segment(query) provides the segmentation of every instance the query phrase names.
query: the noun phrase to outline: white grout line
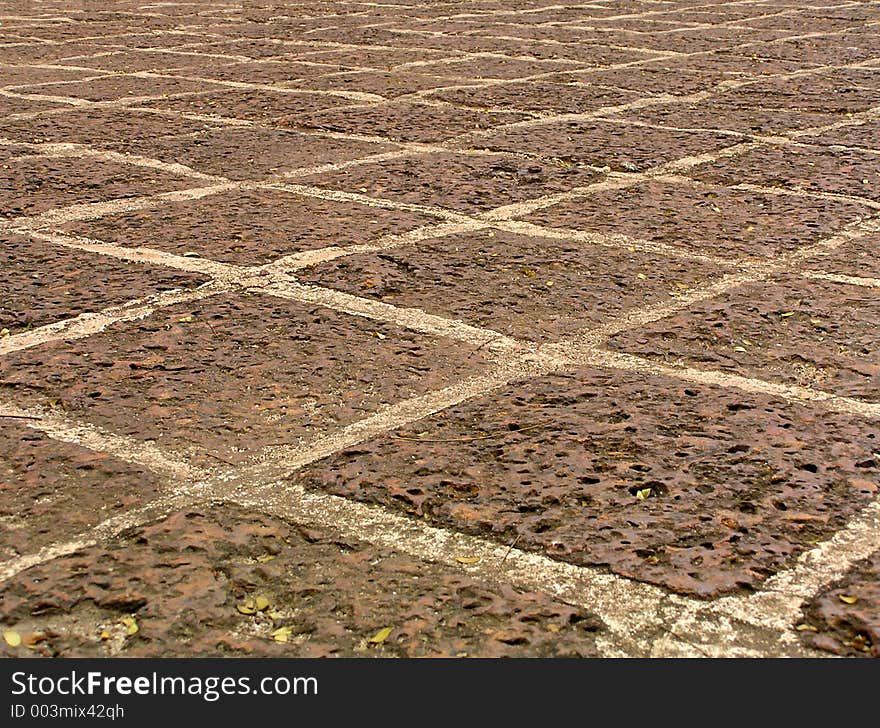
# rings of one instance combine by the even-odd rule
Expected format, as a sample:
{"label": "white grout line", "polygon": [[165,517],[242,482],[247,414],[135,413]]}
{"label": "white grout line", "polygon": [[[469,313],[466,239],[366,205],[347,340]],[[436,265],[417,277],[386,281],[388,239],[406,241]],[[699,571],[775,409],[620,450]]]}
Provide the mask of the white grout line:
{"label": "white grout line", "polygon": [[820,271],[803,271],[798,274],[800,277],[817,280],[822,280],[849,285],[877,288],[880,288],[880,279],[868,277],[860,277],[831,273]]}
{"label": "white grout line", "polygon": [[103,331],[108,327],[119,322],[139,320],[150,316],[158,309],[177,304],[203,299],[227,291],[226,287],[214,281],[192,291],[171,291],[132,300],[118,306],[112,306],[95,313],[84,313],[75,317],[0,338],[0,356],[57,341],[69,341],[88,337]]}

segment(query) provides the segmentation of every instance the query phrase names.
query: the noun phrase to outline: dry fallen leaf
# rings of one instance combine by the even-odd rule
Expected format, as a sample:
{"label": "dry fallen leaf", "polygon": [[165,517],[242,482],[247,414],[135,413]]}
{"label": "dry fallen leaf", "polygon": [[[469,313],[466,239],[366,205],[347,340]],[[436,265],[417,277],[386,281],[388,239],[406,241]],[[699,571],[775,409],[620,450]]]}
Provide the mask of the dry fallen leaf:
{"label": "dry fallen leaf", "polygon": [[20,634],[17,632],[12,630],[8,630],[3,632],[3,637],[5,641],[9,646],[14,647],[18,647],[22,642]]}
{"label": "dry fallen leaf", "polygon": [[733,348],[733,351],[744,353],[748,351],[745,347],[741,346],[737,346]]}
{"label": "dry fallen leaf", "polygon": [[811,625],[805,624],[800,624],[796,626],[796,630],[801,631],[819,632],[817,631],[819,630]]}
{"label": "dry fallen leaf", "polygon": [[236,606],[237,610],[241,613],[247,615],[254,615],[257,611],[256,605],[254,599],[249,598],[243,603]]}
{"label": "dry fallen leaf", "polygon": [[392,627],[385,627],[372,636],[369,640],[370,643],[375,644],[381,644],[388,638],[391,633],[393,629]]}
{"label": "dry fallen leaf", "polygon": [[272,632],[271,635],[276,642],[283,643],[287,643],[292,632],[292,628],[288,626],[284,626],[277,629]]}
{"label": "dry fallen leaf", "polygon": [[136,621],[133,617],[128,616],[122,618],[119,622],[126,627],[126,634],[129,636],[136,634],[139,630],[139,627]]}
{"label": "dry fallen leaf", "polygon": [[652,488],[644,488],[646,489],[641,489],[636,492],[636,499],[646,499],[651,496],[652,492]]}
{"label": "dry fallen leaf", "polygon": [[255,598],[255,606],[258,611],[263,611],[268,608],[270,603],[268,599],[264,596],[260,595]]}
{"label": "dry fallen leaf", "polygon": [[795,315],[795,312],[791,311],[787,312],[785,312],[781,314],[780,315],[781,318],[786,318]]}
{"label": "dry fallen leaf", "polygon": [[264,555],[260,556],[256,559],[260,563],[266,563],[273,560],[277,557],[272,554],[266,554]]}
{"label": "dry fallen leaf", "polygon": [[846,604],[850,605],[855,604],[859,599],[855,596],[843,595],[839,595],[840,601]]}
{"label": "dry fallen leaf", "polygon": [[476,563],[480,561],[480,557],[473,557],[457,556],[456,561],[462,564],[472,564]]}

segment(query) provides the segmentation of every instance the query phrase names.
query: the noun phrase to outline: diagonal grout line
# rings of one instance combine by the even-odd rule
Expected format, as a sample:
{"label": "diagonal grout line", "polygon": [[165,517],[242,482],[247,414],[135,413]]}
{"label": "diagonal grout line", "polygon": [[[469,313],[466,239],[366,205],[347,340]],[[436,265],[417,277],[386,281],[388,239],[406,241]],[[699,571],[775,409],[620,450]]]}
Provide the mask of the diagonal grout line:
{"label": "diagonal grout line", "polygon": [[308,285],[292,280],[285,282],[280,281],[247,288],[252,292],[267,294],[300,302],[318,304],[337,311],[393,324],[430,335],[447,337],[480,347],[489,352],[509,351],[522,345],[512,339],[498,332],[470,325],[462,321],[436,316],[414,308],[404,308],[322,287]]}
{"label": "diagonal grout line", "polygon": [[109,307],[95,313],[84,313],[79,316],[0,338],[0,356],[61,340],[65,341],[85,338],[103,331],[109,326],[118,322],[138,320],[152,315],[157,309],[181,303],[198,300],[225,292],[227,288],[221,284],[212,281],[193,291],[171,291],[129,301],[121,305]]}
{"label": "diagonal grout line", "polygon": [[206,477],[204,472],[190,465],[187,460],[170,454],[152,444],[133,438],[107,432],[101,428],[92,425],[74,421],[50,408],[42,407],[22,408],[0,399],[0,413],[11,418],[22,417],[25,425],[30,428],[42,432],[55,440],[79,445],[93,451],[112,455],[127,462],[141,466],[165,478],[184,480],[192,480]]}
{"label": "diagonal grout line", "polygon": [[817,280],[823,280],[848,285],[876,288],[880,288],[880,278],[853,276],[838,274],[818,270],[816,271],[804,271],[797,273],[800,277]]}

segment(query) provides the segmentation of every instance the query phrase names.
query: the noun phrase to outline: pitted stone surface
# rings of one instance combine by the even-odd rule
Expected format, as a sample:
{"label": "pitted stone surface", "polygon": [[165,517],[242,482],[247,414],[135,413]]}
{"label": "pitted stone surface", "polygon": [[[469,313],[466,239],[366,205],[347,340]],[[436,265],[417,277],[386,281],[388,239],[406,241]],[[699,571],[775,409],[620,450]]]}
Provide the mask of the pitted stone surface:
{"label": "pitted stone surface", "polygon": [[[4,657],[224,657],[597,657],[595,637],[601,626],[591,614],[542,594],[484,582],[455,568],[425,562],[332,533],[229,506],[178,511],[164,520],[129,530],[104,546],[86,547],[71,555],[24,572],[3,586],[0,621],[27,637],[33,648],[0,646]],[[128,637],[120,619],[134,617],[139,631]],[[246,606],[260,596],[269,606],[258,610]],[[391,631],[383,641],[369,642],[385,628]],[[279,629],[285,633],[286,643],[276,640]]]}
{"label": "pitted stone surface", "polygon": [[846,576],[817,595],[803,610],[803,619],[797,627],[798,633],[806,644],[843,657],[880,657],[880,621],[877,617],[880,605],[880,552],[875,552],[871,557],[855,564]]}
{"label": "pitted stone surface", "polygon": [[706,597],[758,587],[765,578],[785,567],[800,553],[832,533],[876,495],[880,464],[872,454],[880,440],[880,427],[845,415],[823,414],[773,398],[649,376],[583,369],[569,375],[547,377],[516,383],[490,396],[451,408],[384,437],[349,449],[292,477],[295,483],[401,510],[435,523],[546,553],[554,559],[605,567],[620,575],[656,583],[678,592]]}
{"label": "pitted stone surface", "polygon": [[5,236],[0,232],[0,286],[4,292],[0,303],[0,328],[14,333],[63,320],[88,312],[95,312],[108,306],[123,304],[135,298],[148,296],[162,291],[190,289],[208,281],[208,277],[158,266],[116,260],[95,254],[62,247],[20,236]]}
{"label": "pitted stone surface", "polygon": [[804,279],[794,275],[780,275],[767,282],[743,286],[721,296],[694,305],[683,311],[632,332],[621,333],[610,340],[611,347],[662,361],[685,362],[693,366],[724,370],[781,383],[808,386],[874,402],[880,401],[880,352],[876,335],[880,314],[880,302],[875,289],[820,280]]}
{"label": "pitted stone surface", "polygon": [[119,323],[89,338],[9,355],[0,360],[0,390],[14,396],[35,396],[42,401],[58,401],[65,411],[112,431],[155,442],[170,449],[191,450],[194,459],[203,463],[236,462],[252,456],[269,444],[298,444],[373,413],[382,406],[433,389],[479,371],[485,360],[472,346],[430,338],[393,326],[341,314],[331,310],[260,295],[247,295],[169,306],[140,321]]}
{"label": "pitted stone surface", "polygon": [[63,231],[129,247],[150,247],[179,255],[195,254],[204,258],[242,265],[264,264],[284,255],[318,248],[372,243],[386,235],[403,233],[438,222],[437,218],[421,214],[309,197],[272,190],[221,193],[194,200],[171,203],[160,212],[149,210],[106,216],[96,220],[72,223],[62,226]]}
{"label": "pitted stone surface", "polygon": [[305,271],[298,276],[304,282],[325,286],[403,307],[413,307],[520,338],[538,341],[554,340],[609,321],[633,309],[667,302],[690,288],[716,279],[722,271],[711,264],[673,261],[658,255],[621,251],[587,243],[517,235],[503,232],[486,231],[422,242],[416,247],[374,254],[352,255]]}
{"label": "pitted stone surface", "polygon": [[[876,568],[878,467],[877,244],[880,11],[870,0],[706,3],[611,0],[563,5],[533,0],[346,2],[79,3],[5,3],[0,59],[0,325],[0,620],[24,638],[19,649],[0,639],[3,655],[108,656],[645,656],[659,653],[865,656],[877,650]],[[235,607],[262,593],[279,608],[244,614]],[[141,631],[127,637],[124,617],[136,618]]]}

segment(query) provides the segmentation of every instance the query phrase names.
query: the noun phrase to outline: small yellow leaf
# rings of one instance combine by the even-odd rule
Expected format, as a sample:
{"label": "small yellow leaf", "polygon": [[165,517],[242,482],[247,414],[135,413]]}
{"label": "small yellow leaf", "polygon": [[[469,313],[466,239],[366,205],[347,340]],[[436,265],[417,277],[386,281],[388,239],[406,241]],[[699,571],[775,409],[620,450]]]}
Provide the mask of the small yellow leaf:
{"label": "small yellow leaf", "polygon": [[288,626],[284,626],[277,629],[270,634],[276,642],[283,643],[287,643],[292,632],[292,628]]}
{"label": "small yellow leaf", "polygon": [[638,273],[637,275],[636,273],[636,278],[642,280],[646,280],[647,276],[646,275],[642,273]]}
{"label": "small yellow leaf", "polygon": [[858,598],[854,596],[844,595],[838,595],[841,602],[851,605],[856,603],[858,600]]}
{"label": "small yellow leaf", "polygon": [[386,335],[383,334],[377,331],[376,333],[375,331],[375,335],[378,339],[383,340],[387,338]]}
{"label": "small yellow leaf", "polygon": [[754,343],[748,340],[744,339],[742,341],[743,345],[748,346],[752,346],[753,344]]}
{"label": "small yellow leaf", "polygon": [[10,336],[11,332],[8,328],[2,328],[4,329],[0,329],[0,337],[5,337]]}
{"label": "small yellow leaf", "polygon": [[748,351],[747,350],[746,348],[742,346],[737,346],[733,348],[733,351],[744,353]]}
{"label": "small yellow leaf", "polygon": [[104,630],[103,630],[100,635],[100,639],[105,641],[110,639],[111,635],[108,631]]}
{"label": "small yellow leaf", "polygon": [[554,282],[549,280],[545,282],[545,286],[548,287],[552,287],[554,284]]}
{"label": "small yellow leaf", "polygon": [[786,318],[795,315],[795,312],[789,311],[790,312],[785,312],[781,314],[780,315],[781,318]]}
{"label": "small yellow leaf", "polygon": [[375,644],[381,644],[388,638],[391,633],[393,629],[392,627],[385,627],[372,636],[369,640],[370,643]]}
{"label": "small yellow leaf", "polygon": [[636,498],[641,500],[642,499],[646,499],[651,496],[652,492],[652,488],[644,488],[646,489],[641,489],[636,492]]}
{"label": "small yellow leaf", "polygon": [[244,603],[237,605],[237,609],[241,614],[251,615],[255,614],[257,610],[256,605],[254,599],[248,598]]}
{"label": "small yellow leaf", "polygon": [[547,627],[548,631],[555,633],[558,633],[561,629],[560,625],[554,624],[549,624]]}
{"label": "small yellow leaf", "polygon": [[180,323],[188,323],[193,321],[193,315],[189,315],[178,319],[179,324]]}
{"label": "small yellow leaf", "polygon": [[277,556],[270,554],[264,554],[266,555],[259,556],[256,560],[260,563],[266,563],[274,560]]}
{"label": "small yellow leaf", "polygon": [[119,621],[126,627],[126,634],[129,636],[136,634],[139,630],[139,627],[136,621],[133,617],[128,616],[123,618]]}
{"label": "small yellow leaf", "polygon": [[22,642],[20,634],[17,631],[8,630],[3,632],[3,637],[5,641],[9,646],[14,647],[18,647]]}
{"label": "small yellow leaf", "polygon": [[257,611],[263,611],[268,608],[270,603],[268,599],[264,596],[260,595],[255,598],[255,606]]}
{"label": "small yellow leaf", "polygon": [[480,557],[473,557],[457,556],[456,561],[462,564],[472,564],[476,563],[480,561]]}
{"label": "small yellow leaf", "polygon": [[803,631],[818,632],[818,629],[810,625],[802,623],[796,626],[796,630]]}
{"label": "small yellow leaf", "polygon": [[279,619],[283,616],[281,613],[274,611],[270,611],[272,612],[267,612],[267,616],[274,621]]}
{"label": "small yellow leaf", "polygon": [[530,267],[521,267],[521,273],[525,276],[530,278],[534,277],[538,274],[535,269]]}

